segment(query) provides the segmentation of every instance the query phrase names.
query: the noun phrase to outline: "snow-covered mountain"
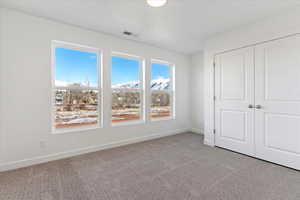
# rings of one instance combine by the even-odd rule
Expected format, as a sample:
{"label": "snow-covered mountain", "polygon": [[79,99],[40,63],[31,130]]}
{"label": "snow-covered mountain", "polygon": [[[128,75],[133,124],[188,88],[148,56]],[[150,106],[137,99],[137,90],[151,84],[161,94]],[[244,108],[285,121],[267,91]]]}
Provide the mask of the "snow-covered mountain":
{"label": "snow-covered mountain", "polygon": [[[162,90],[169,89],[170,87],[170,81],[169,79],[159,78],[160,79],[152,80],[151,83],[151,89],[158,90]],[[139,87],[139,82],[135,81],[136,82],[130,82],[118,84],[112,86],[113,89],[138,89]],[[89,85],[90,84],[78,83],[72,83],[56,80],[55,83],[56,87],[76,87],[74,86],[81,87],[88,87]]]}
{"label": "snow-covered mountain", "polygon": [[91,83],[88,82],[86,83],[79,82],[78,83],[76,82],[69,82],[57,80],[55,80],[55,86],[58,87],[64,87],[77,88],[92,87],[97,87],[89,84]]}
{"label": "snow-covered mountain", "polygon": [[130,82],[117,84],[112,86],[113,89],[138,89],[139,87],[139,82],[135,81],[136,82]]}
{"label": "snow-covered mountain", "polygon": [[153,80],[151,82],[151,88],[155,90],[161,90],[170,89],[170,79],[166,79],[160,78],[159,79]]}
{"label": "snow-covered mountain", "polygon": [[[151,89],[158,90],[162,90],[169,89],[170,87],[170,80],[168,79],[158,78],[160,79],[152,80],[151,83]],[[138,89],[139,87],[139,82],[128,82],[126,83],[117,84],[111,87],[114,89]]]}

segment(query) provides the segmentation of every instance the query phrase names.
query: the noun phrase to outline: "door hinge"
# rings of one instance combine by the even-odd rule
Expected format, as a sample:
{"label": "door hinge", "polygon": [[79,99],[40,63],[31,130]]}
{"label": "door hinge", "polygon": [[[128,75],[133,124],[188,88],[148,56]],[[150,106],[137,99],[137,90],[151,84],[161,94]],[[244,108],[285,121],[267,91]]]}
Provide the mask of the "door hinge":
{"label": "door hinge", "polygon": [[215,97],[217,96],[214,96],[214,100],[215,102],[217,98]]}
{"label": "door hinge", "polygon": [[216,62],[214,62],[213,65],[214,69],[216,66]]}
{"label": "door hinge", "polygon": [[214,129],[213,132],[213,134],[216,134],[216,129]]}

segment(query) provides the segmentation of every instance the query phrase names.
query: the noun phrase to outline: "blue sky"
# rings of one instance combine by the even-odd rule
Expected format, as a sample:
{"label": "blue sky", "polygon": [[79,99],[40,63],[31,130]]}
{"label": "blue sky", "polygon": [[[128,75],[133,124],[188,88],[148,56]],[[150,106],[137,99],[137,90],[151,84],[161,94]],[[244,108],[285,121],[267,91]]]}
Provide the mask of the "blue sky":
{"label": "blue sky", "polygon": [[[73,83],[86,83],[87,80],[89,80],[91,86],[95,87],[98,85],[97,76],[97,54],[95,53],[86,52],[75,50],[60,48],[56,48],[55,52],[56,60],[56,80],[61,81]],[[139,79],[139,61],[118,57],[112,57],[112,85],[129,82],[138,81]],[[152,72],[151,79],[165,78],[169,78],[170,68],[167,66],[159,64],[152,64]]]}
{"label": "blue sky", "polygon": [[[137,60],[133,60],[124,58],[116,57],[112,57],[112,85],[123,83],[131,82],[140,80],[139,79],[139,63]],[[165,65],[157,64],[152,64],[151,74],[152,72],[151,79],[154,80],[160,78],[164,78],[166,79],[170,77],[170,67]]]}
{"label": "blue sky", "polygon": [[166,79],[170,78],[170,67],[165,65],[159,64],[152,64],[151,73],[152,73],[151,78],[153,80],[160,78],[162,78]]}
{"label": "blue sky", "polygon": [[140,80],[139,79],[139,61],[135,60],[118,57],[113,56],[112,59],[112,72],[111,70],[112,76],[112,80],[111,78],[112,85],[116,85],[117,84],[131,82]]}
{"label": "blue sky", "polygon": [[67,82],[76,83],[80,82],[81,83],[86,83],[88,79],[91,86],[96,87],[98,86],[97,69],[97,54],[95,53],[86,52],[75,50],[60,48],[56,48],[55,52],[56,62],[55,60],[56,67],[56,71],[55,75],[57,80]]}

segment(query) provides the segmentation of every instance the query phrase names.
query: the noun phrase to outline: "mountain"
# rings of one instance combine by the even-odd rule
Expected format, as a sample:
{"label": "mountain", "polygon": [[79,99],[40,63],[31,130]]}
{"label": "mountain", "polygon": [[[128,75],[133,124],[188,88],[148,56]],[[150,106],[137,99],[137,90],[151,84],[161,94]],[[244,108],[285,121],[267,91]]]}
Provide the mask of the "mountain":
{"label": "mountain", "polygon": [[[159,78],[160,79],[152,80],[151,83],[151,89],[158,90],[162,90],[169,89],[170,87],[170,81],[169,79]],[[138,89],[139,87],[139,82],[135,81],[136,82],[130,82],[118,84],[112,86],[113,89]],[[90,84],[77,83],[73,83],[61,81],[56,80],[55,83],[56,87],[88,87],[89,85]]]}
{"label": "mountain", "polygon": [[112,86],[113,89],[138,89],[139,85],[139,82],[135,81],[136,82],[130,82],[117,84]]}
{"label": "mountain", "polygon": [[92,87],[97,87],[95,86],[91,86],[89,82],[85,83],[79,82],[77,83],[73,82],[69,82],[57,80],[55,80],[55,86],[58,87],[64,87],[77,88]]}
{"label": "mountain", "polygon": [[170,80],[168,79],[158,78],[160,79],[152,80],[151,83],[151,89],[157,90],[161,90],[170,89]]}
{"label": "mountain", "polygon": [[[158,78],[160,79],[152,80],[151,83],[151,89],[158,90],[162,90],[169,89],[170,87],[170,80],[168,79]],[[112,88],[115,89],[138,89],[139,86],[139,82],[126,82],[128,83],[124,83],[113,85]]]}

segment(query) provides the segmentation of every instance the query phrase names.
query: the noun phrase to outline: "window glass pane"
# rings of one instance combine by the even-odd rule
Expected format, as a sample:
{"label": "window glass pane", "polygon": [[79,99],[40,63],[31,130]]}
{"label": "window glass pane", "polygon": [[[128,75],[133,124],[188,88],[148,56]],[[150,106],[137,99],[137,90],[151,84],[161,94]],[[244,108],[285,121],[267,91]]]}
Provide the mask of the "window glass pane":
{"label": "window glass pane", "polygon": [[89,125],[94,125],[98,123],[98,90],[63,89],[64,90],[55,90],[55,128],[62,128],[75,127]]}
{"label": "window glass pane", "polygon": [[171,115],[171,97],[169,93],[161,91],[162,92],[152,92],[151,97],[151,117],[154,118],[170,117]]}
{"label": "window glass pane", "polygon": [[140,92],[134,90],[140,88],[140,61],[138,60],[120,57],[114,56],[112,58],[112,79],[111,79],[113,91],[112,96],[112,122],[122,122],[135,120],[139,120],[141,116],[140,117],[141,105],[141,96]]}
{"label": "window glass pane", "polygon": [[98,87],[97,59],[97,54],[95,53],[76,50],[56,47],[55,50],[55,87],[65,87],[74,86],[78,87],[83,86],[94,87]]}
{"label": "window glass pane", "polygon": [[136,60],[124,58],[113,56],[112,59],[112,88],[120,88],[135,89],[139,88],[140,81],[139,70],[140,65],[138,60]]}
{"label": "window glass pane", "polygon": [[[86,126],[99,124],[98,97],[99,92],[98,75],[98,54],[95,52],[90,52],[88,48],[86,51],[73,49],[73,45],[69,48],[63,47],[55,47],[55,59],[54,63],[55,67],[55,86],[54,93],[55,99],[54,106],[55,113],[54,126],[56,129],[65,128]],[[90,90],[86,87],[92,87],[96,90]]]}
{"label": "window glass pane", "polygon": [[141,105],[140,92],[122,90],[118,90],[114,89],[112,95],[112,122],[119,122],[135,120],[139,120],[140,118],[140,111]]}
{"label": "window glass pane", "polygon": [[158,118],[171,117],[172,112],[172,106],[171,108],[172,102],[172,98],[169,92],[172,86],[170,81],[172,75],[171,70],[171,66],[166,65],[162,64],[152,63],[151,68],[151,91],[152,89],[151,98],[151,118],[153,119]]}
{"label": "window glass pane", "polygon": [[169,89],[171,88],[170,83],[171,70],[170,66],[159,64],[152,64],[151,71],[151,89],[156,90],[164,90]]}

